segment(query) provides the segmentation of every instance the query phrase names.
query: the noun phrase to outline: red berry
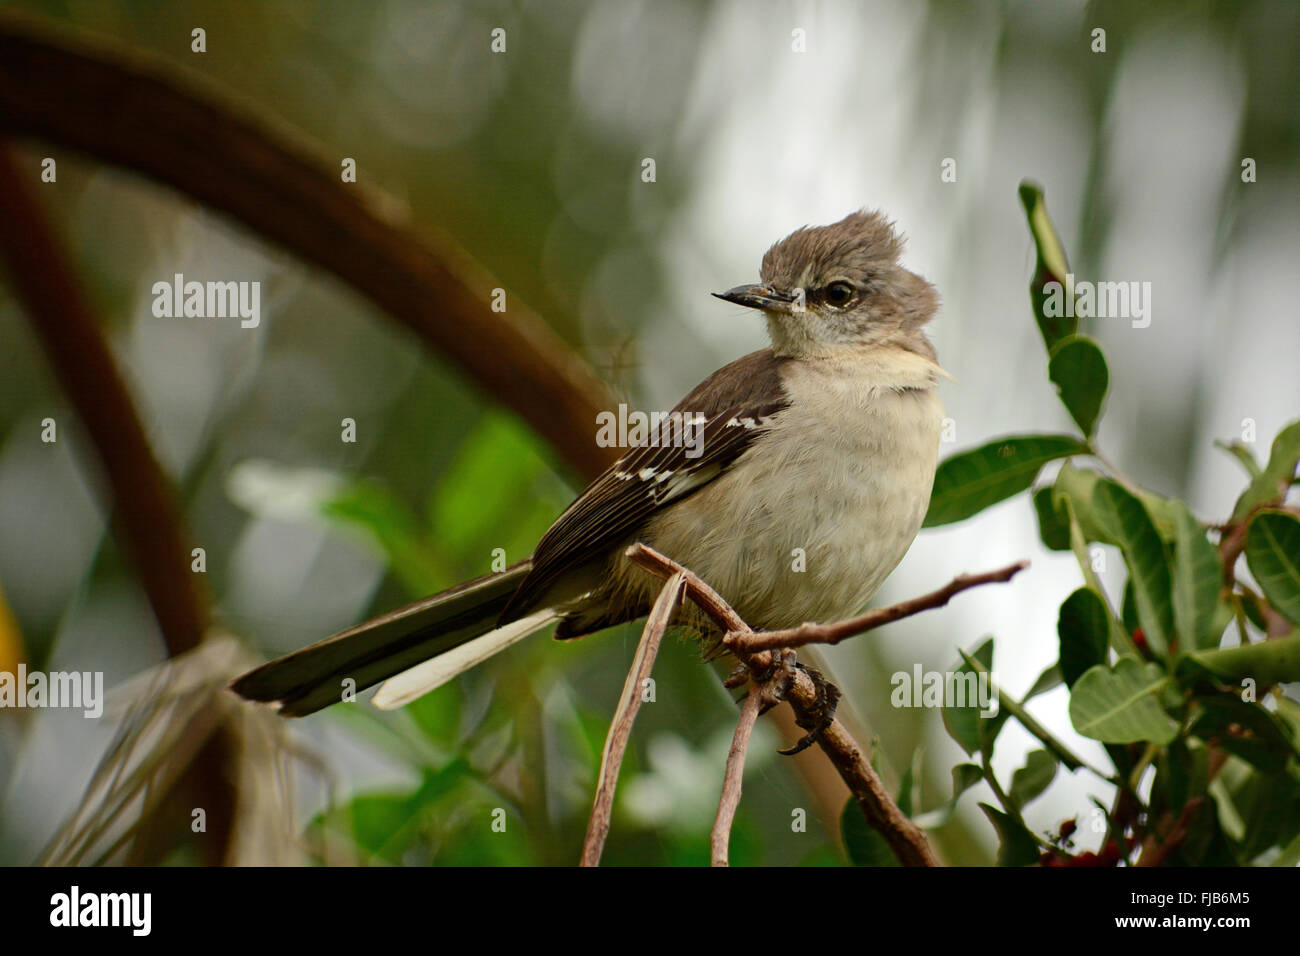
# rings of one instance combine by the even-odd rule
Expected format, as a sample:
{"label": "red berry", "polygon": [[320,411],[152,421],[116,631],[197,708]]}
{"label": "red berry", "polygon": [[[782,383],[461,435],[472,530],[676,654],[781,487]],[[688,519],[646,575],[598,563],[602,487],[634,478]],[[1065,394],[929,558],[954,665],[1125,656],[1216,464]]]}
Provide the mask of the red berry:
{"label": "red berry", "polygon": [[1135,645],[1140,648],[1145,650],[1147,647],[1147,641],[1143,629],[1139,627],[1134,630],[1132,637]]}

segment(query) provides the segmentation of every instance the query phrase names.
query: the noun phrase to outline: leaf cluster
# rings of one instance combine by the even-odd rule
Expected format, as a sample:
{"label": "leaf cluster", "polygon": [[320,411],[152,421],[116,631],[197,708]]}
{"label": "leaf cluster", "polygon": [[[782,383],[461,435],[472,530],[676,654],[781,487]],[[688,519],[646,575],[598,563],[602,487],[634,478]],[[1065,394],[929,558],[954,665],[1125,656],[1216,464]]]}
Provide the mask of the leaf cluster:
{"label": "leaf cluster", "polygon": [[[1267,461],[1260,464],[1243,444],[1221,444],[1246,470],[1246,483],[1228,520],[1212,525],[1197,519],[1183,501],[1138,486],[1106,462],[1094,439],[1109,387],[1108,366],[1098,342],[1079,332],[1076,320],[1046,314],[1044,284],[1067,281],[1068,265],[1039,188],[1026,182],[1019,190],[1038,254],[1029,296],[1047,356],[1047,372],[1078,433],[1014,435],[950,457],[938,469],[926,527],[960,522],[1003,500],[1029,491],[1045,547],[1075,554],[1083,583],[1061,601],[1057,626],[1058,658],[1021,701],[998,689],[999,715],[983,719],[976,707],[946,707],[943,721],[950,735],[973,760],[953,769],[953,797],[938,811],[917,817],[933,826],[945,821],[962,792],[984,779],[1000,805],[980,805],[1000,837],[999,865],[1113,865],[1121,861],[1189,865],[1296,864],[1300,859],[1300,707],[1283,686],[1300,680],[1300,509],[1286,501],[1300,460],[1300,420],[1288,425],[1275,437]],[[1086,770],[1113,785],[1114,799],[1082,813],[1103,836],[1100,853],[1073,853],[1074,820],[1054,834],[1036,834],[1024,822],[1022,808],[1045,791],[1064,765],[1066,772]],[[1033,696],[1063,684],[1069,691],[1069,719],[1078,734],[1104,743],[1111,767],[1090,768],[1032,718],[1025,706]],[[998,733],[1013,718],[1041,742],[1005,789],[992,773],[991,756]],[[990,637],[965,658],[960,670],[992,670],[994,642]],[[1121,594],[1108,594],[1100,575],[1117,553],[1126,575]],[[860,863],[880,855],[858,835],[850,853]],[[1045,465],[1062,462],[1053,479],[1042,480]],[[1242,558],[1255,586],[1237,578]]]}

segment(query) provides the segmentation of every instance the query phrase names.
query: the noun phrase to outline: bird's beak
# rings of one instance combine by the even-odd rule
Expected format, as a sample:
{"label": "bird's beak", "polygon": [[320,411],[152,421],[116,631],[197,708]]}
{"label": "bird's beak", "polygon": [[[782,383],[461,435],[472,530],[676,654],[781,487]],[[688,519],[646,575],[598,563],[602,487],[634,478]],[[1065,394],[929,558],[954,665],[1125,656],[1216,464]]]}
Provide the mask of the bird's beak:
{"label": "bird's beak", "polygon": [[788,313],[792,311],[793,296],[778,292],[770,287],[761,285],[742,285],[721,293],[711,293],[716,297],[732,303],[761,310]]}

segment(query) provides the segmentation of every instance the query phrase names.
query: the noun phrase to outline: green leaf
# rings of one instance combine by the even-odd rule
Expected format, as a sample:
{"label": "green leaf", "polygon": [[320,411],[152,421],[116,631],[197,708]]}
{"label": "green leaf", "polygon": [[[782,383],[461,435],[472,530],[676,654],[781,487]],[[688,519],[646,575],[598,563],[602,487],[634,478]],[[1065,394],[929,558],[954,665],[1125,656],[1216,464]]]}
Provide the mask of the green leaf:
{"label": "green leaf", "polygon": [[430,740],[441,746],[449,748],[454,746],[460,733],[461,714],[464,710],[459,683],[452,682],[422,696],[405,707],[404,711]]}
{"label": "green leaf", "polygon": [[1137,610],[1132,577],[1130,576],[1126,581],[1121,606],[1121,620],[1127,632],[1134,635],[1141,626]]}
{"label": "green leaf", "polygon": [[1091,554],[1075,513],[1073,500],[1068,496],[1063,496],[1061,501],[1070,529],[1071,547],[1086,584],[1102,602],[1106,612],[1110,646],[1119,654],[1138,652],[1130,633],[1125,629],[1116,613],[1098,576],[1091,563]]}
{"label": "green leaf", "polygon": [[[1075,333],[1077,329],[1077,319],[1073,317],[1073,308],[1070,317],[1065,316],[1063,308],[1066,298],[1073,300],[1074,290],[1068,279],[1069,269],[1063,246],[1048,214],[1041,188],[1032,182],[1025,181],[1020,184],[1019,192],[1037,252],[1036,268],[1030,283],[1031,305],[1048,351],[1060,340]],[[1052,282],[1058,283],[1061,289],[1050,296],[1045,286]]]}
{"label": "green leaf", "polygon": [[1181,676],[1194,674],[1186,667],[1187,662],[1197,665],[1228,681],[1239,682],[1250,678],[1263,688],[1278,683],[1300,682],[1300,631],[1293,631],[1290,636],[1233,647],[1193,652],[1186,655],[1180,660],[1178,670]]}
{"label": "green leaf", "polygon": [[1067,436],[1043,435],[1010,437],[949,458],[940,465],[936,474],[929,508],[923,527],[933,527],[966,519],[994,504],[1029,488],[1041,467],[1051,461],[1088,451],[1077,439]]}
{"label": "green leaf", "polygon": [[1059,470],[1052,488],[1053,505],[1060,510],[1067,499],[1071,503],[1073,512],[1086,541],[1117,544],[1113,531],[1103,523],[1093,508],[1093,493],[1098,483],[1106,478],[1092,469],[1081,469],[1068,462]]}
{"label": "green leaf", "polygon": [[1058,617],[1058,627],[1060,670],[1067,685],[1073,688],[1084,673],[1091,668],[1105,663],[1109,639],[1109,615],[1103,600],[1091,588],[1084,586],[1075,591],[1062,603]]}
{"label": "green leaf", "polygon": [[1033,698],[1054,689],[1062,684],[1064,680],[1062,671],[1057,663],[1047,668],[1041,673],[1023,699],[1022,703],[1027,703]]}
{"label": "green leaf", "polygon": [[419,839],[421,828],[426,826],[429,816],[437,817],[433,805],[473,775],[469,764],[461,757],[439,770],[425,770],[421,785],[414,791],[402,794],[386,793],[362,794],[355,797],[349,806],[336,810],[342,820],[350,822],[354,839],[360,848],[391,863],[399,862],[404,851]]}
{"label": "green leaf", "polygon": [[1177,526],[1172,589],[1174,620],[1181,648],[1193,650],[1217,647],[1221,633],[1214,631],[1220,603],[1221,567],[1216,549],[1206,536],[1204,529],[1182,502],[1171,502]]}
{"label": "green leaf", "polygon": [[451,576],[437,552],[421,536],[417,520],[409,508],[385,486],[377,482],[354,480],[321,469],[293,467],[254,458],[240,462],[232,468],[227,480],[228,497],[254,514],[284,521],[332,525],[380,550],[409,593],[427,594],[445,585]]}
{"label": "green leaf", "polygon": [[1069,708],[1071,723],[1081,735],[1109,743],[1129,743],[1141,740],[1167,745],[1176,735],[1176,726],[1157,702],[1158,695],[1169,683],[1169,678],[1153,663],[1143,663],[1131,656],[1120,657],[1112,669],[1102,664],[1091,668],[1080,677],[1072,690]]}
{"label": "green leaf", "polygon": [[1279,511],[1265,511],[1255,514],[1248,527],[1245,544],[1247,562],[1252,574],[1275,610],[1294,623],[1300,623],[1300,521],[1290,514]]}
{"label": "green leaf", "polygon": [[386,486],[376,480],[349,482],[321,506],[321,512],[330,519],[364,529],[370,533],[384,553],[393,571],[401,580],[405,589],[413,595],[426,595],[446,585],[449,579],[454,578],[441,554],[423,535],[418,520],[412,510]]}
{"label": "green leaf", "polygon": [[427,505],[429,529],[445,552],[462,561],[465,574],[485,574],[491,569],[492,549],[503,548],[507,565],[527,556],[554,519],[556,507],[562,507],[567,496],[547,464],[545,448],[538,436],[513,416],[499,411],[489,411],[482,416],[474,429],[457,450],[455,458],[428,497]]}
{"label": "green leaf", "polygon": [[1242,442],[1234,442],[1230,443],[1216,440],[1212,444],[1231,455],[1239,461],[1252,480],[1259,477],[1262,471],[1252,452]]}
{"label": "green leaf", "polygon": [[901,865],[885,838],[868,824],[862,809],[855,798],[850,796],[842,810],[840,821],[842,837],[848,857],[852,865],[861,867],[894,866]]}
{"label": "green leaf", "polygon": [[1266,599],[1253,593],[1234,593],[1230,599],[1239,604],[1248,621],[1252,624],[1262,633],[1267,633],[1268,625],[1263,612],[1269,605]]}
{"label": "green leaf", "polygon": [[1212,863],[1206,859],[1207,852],[1216,839],[1222,841],[1223,837],[1219,828],[1218,815],[1213,798],[1207,798],[1192,814],[1183,843],[1169,859],[1169,865],[1180,866],[1229,865],[1229,861],[1220,859]]}
{"label": "green leaf", "polygon": [[1170,744],[1165,753],[1159,758],[1168,782],[1164,791],[1169,809],[1180,809],[1190,800],[1204,795],[1209,784],[1208,749],[1204,743],[1194,738],[1176,740]]}
{"label": "green leaf", "polygon": [[1171,545],[1176,541],[1177,533],[1175,499],[1165,498],[1142,489],[1137,489],[1133,493],[1144,506],[1159,536],[1166,544]]}
{"label": "green leaf", "polygon": [[[1097,512],[1094,503],[1094,494],[1099,482],[1110,480],[1095,470],[1075,468],[1067,462],[1059,471],[1053,487],[1053,502],[1058,511],[1062,506],[1062,499],[1068,497],[1073,504],[1075,513],[1087,540],[1116,545],[1120,544],[1118,529],[1106,523],[1107,514]],[[1169,500],[1140,489],[1134,493],[1145,507],[1161,538],[1171,543],[1176,537],[1175,516]]]}
{"label": "green leaf", "polygon": [[1044,545],[1051,550],[1066,551],[1070,549],[1068,524],[1053,503],[1053,489],[1048,485],[1036,490],[1033,495],[1033,501],[1038,520],[1040,537]]}
{"label": "green leaf", "polygon": [[1098,483],[1093,492],[1093,505],[1102,523],[1114,533],[1128,565],[1140,622],[1150,647],[1159,656],[1168,650],[1172,631],[1172,582],[1163,542],[1142,502],[1114,482],[1105,480]]}
{"label": "green leaf", "polygon": [[1285,774],[1270,774],[1258,773],[1250,776],[1233,795],[1247,825],[1239,844],[1239,850],[1244,858],[1250,859],[1270,848],[1287,843],[1300,831],[1300,796],[1294,779]]}
{"label": "green leaf", "polygon": [[1272,444],[1268,463],[1259,476],[1254,479],[1238,500],[1233,510],[1233,521],[1241,521],[1253,510],[1268,503],[1281,500],[1295,477],[1297,465],[1300,461],[1300,419],[1286,426],[1275,438]]}
{"label": "green leaf", "polygon": [[1300,755],[1287,725],[1257,703],[1249,703],[1234,694],[1215,693],[1194,697],[1201,710],[1190,731],[1205,741],[1215,737],[1217,745],[1268,774],[1280,771],[1290,757]]}
{"label": "green leaf", "polygon": [[925,829],[934,829],[944,826],[952,817],[962,795],[972,787],[981,782],[983,775],[982,769],[979,765],[971,763],[960,763],[952,768],[953,791],[950,799],[934,809],[914,818],[916,825]]}
{"label": "green leaf", "polygon": [[1288,844],[1284,847],[1282,853],[1270,864],[1274,867],[1285,867],[1290,868],[1300,865],[1300,833],[1297,833],[1296,837]]}
{"label": "green leaf", "polygon": [[1038,749],[1028,753],[1025,765],[1013,774],[1009,796],[1016,805],[1022,808],[1043,793],[1051,783],[1057,773],[1058,762],[1055,756],[1046,750]]}
{"label": "green leaf", "polygon": [[[972,702],[965,706],[945,706],[942,711],[944,725],[952,739],[958,743],[968,755],[979,752],[989,731],[981,726],[990,720],[980,716],[979,702]],[[987,669],[992,670],[994,643],[990,636],[970,655]],[[953,671],[959,681],[962,676],[975,670],[968,663],[964,663]]]}
{"label": "green leaf", "polygon": [[905,816],[912,817],[914,808],[915,795],[919,788],[919,782],[922,769],[923,750],[918,746],[912,753],[912,759],[904,772],[900,781],[896,804]]}
{"label": "green leaf", "polygon": [[1205,802],[1193,821],[1192,831],[1189,831],[1189,842],[1194,838],[1196,829],[1203,825],[1209,828],[1208,840],[1204,838],[1204,850],[1200,851],[1199,857],[1187,861],[1201,867],[1238,867],[1245,863],[1229,836],[1226,829],[1228,819],[1236,814],[1235,808],[1226,808],[1221,805],[1214,795],[1208,795]]}
{"label": "green leaf", "polygon": [[1029,830],[1016,819],[989,804],[983,803],[978,805],[993,825],[998,834],[1000,842],[996,865],[1006,867],[1015,867],[1028,866],[1037,863],[1040,857],[1040,849],[1037,841]]}
{"label": "green leaf", "polygon": [[1086,437],[1092,436],[1108,388],[1108,369],[1103,353],[1095,341],[1085,336],[1072,335],[1061,339],[1051,346],[1048,371],[1050,380],[1057,386],[1061,400]]}

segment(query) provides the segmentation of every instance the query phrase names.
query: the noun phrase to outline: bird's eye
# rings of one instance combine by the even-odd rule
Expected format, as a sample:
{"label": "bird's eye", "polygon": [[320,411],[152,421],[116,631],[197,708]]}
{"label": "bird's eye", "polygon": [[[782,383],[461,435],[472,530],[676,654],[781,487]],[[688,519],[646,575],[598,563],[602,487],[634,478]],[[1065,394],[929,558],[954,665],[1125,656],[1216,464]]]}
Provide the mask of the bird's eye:
{"label": "bird's eye", "polygon": [[836,281],[827,286],[825,293],[826,302],[834,306],[844,306],[853,298],[854,289],[848,282]]}

